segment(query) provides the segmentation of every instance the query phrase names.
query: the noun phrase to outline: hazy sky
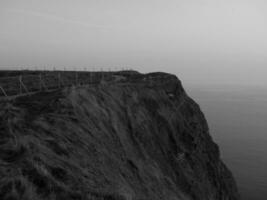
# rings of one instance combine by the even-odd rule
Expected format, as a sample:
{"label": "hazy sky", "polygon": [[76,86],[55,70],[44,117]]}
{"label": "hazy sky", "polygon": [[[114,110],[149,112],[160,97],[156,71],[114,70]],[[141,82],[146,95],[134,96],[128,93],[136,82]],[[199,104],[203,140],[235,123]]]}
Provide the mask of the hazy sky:
{"label": "hazy sky", "polygon": [[104,67],[108,68],[113,66],[133,68],[143,72],[152,71],[165,71],[177,74],[181,80],[187,83],[230,84],[267,84],[267,1],[261,0],[0,0],[0,66],[7,68],[12,66],[37,67],[41,68],[45,66],[66,67],[72,68],[76,66],[81,68],[88,66]]}

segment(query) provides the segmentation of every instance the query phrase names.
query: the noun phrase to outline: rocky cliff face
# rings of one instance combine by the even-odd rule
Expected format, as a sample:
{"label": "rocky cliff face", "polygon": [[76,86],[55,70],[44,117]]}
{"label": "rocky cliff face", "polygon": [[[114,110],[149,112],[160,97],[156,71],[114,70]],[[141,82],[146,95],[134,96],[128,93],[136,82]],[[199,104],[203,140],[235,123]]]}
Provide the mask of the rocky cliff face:
{"label": "rocky cliff face", "polygon": [[181,200],[237,200],[239,197],[234,180],[230,172],[221,161],[218,148],[210,136],[206,120],[198,105],[186,94],[180,82],[174,75],[159,73],[144,75],[138,74],[119,77],[122,81],[92,87],[86,86],[74,87],[47,93],[40,93],[27,97],[20,97],[8,102],[1,103],[0,114],[0,199],[19,199],[23,200],[34,199],[47,199],[140,200],[148,199]]}

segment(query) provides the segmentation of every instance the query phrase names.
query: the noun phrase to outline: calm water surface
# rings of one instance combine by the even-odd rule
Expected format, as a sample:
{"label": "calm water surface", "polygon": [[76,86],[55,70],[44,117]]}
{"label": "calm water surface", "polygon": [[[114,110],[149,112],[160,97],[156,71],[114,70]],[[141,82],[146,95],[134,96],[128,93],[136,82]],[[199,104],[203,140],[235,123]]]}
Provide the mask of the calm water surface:
{"label": "calm water surface", "polygon": [[216,86],[190,86],[186,88],[188,93],[200,106],[208,121],[211,135],[220,148],[222,158],[232,172],[236,180],[243,200],[267,200],[267,87],[242,87],[226,86],[222,87]]}

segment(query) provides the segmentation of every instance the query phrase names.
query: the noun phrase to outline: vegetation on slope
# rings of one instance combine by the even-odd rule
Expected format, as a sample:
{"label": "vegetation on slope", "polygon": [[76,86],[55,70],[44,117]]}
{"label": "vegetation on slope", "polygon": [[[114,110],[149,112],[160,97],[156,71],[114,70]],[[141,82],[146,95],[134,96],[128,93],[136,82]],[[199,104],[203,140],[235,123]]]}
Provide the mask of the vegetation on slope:
{"label": "vegetation on slope", "polygon": [[[225,199],[234,200],[239,199],[234,181],[231,174],[220,160],[218,148],[209,135],[207,123],[197,104],[186,95],[178,79],[171,75],[163,74],[136,75],[133,83],[121,83],[104,85],[73,87],[51,92],[45,92],[18,98],[0,104],[0,199],[6,200],[17,199],[25,200],[32,199],[87,199],[99,200],[158,199],[194,199],[198,200],[217,199]],[[145,82],[141,81],[155,75],[160,75],[166,79]]]}

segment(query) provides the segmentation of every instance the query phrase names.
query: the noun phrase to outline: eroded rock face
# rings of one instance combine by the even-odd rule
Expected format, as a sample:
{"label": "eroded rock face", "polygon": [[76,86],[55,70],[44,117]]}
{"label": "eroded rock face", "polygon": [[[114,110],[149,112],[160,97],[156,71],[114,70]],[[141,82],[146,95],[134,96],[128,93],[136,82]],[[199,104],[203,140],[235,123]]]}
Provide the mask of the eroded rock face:
{"label": "eroded rock face", "polygon": [[180,82],[175,76],[161,73],[156,73],[147,75],[135,74],[133,78],[127,75],[128,82],[109,83],[95,87],[84,86],[47,93],[41,93],[28,97],[23,97],[0,104],[0,199],[57,199],[134,200],[155,199],[186,200],[235,200],[239,199],[235,182],[230,172],[221,161],[218,148],[210,136],[206,120],[199,107],[185,92]]}

